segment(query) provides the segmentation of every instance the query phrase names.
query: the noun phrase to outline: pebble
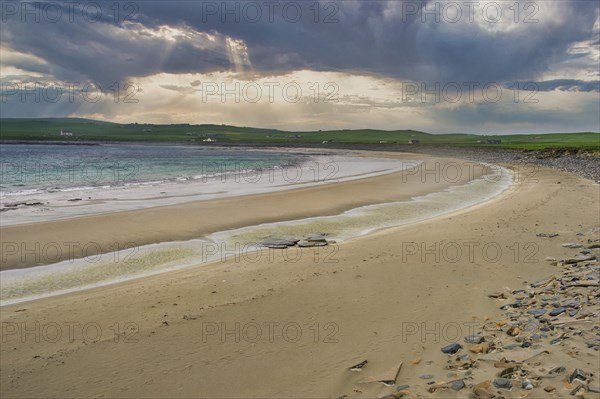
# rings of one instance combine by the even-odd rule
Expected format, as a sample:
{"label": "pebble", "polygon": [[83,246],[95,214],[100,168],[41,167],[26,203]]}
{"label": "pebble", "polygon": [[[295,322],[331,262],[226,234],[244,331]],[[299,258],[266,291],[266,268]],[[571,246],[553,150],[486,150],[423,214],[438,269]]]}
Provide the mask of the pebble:
{"label": "pebble", "polygon": [[452,343],[452,344],[445,346],[441,348],[441,351],[446,354],[454,354],[459,351],[463,347],[460,344],[456,343]]}
{"label": "pebble", "polygon": [[510,389],[512,386],[512,384],[510,380],[506,378],[498,377],[500,378],[496,378],[493,382],[493,384],[496,388],[503,389]]}
{"label": "pebble", "polygon": [[484,337],[479,333],[464,337],[465,342],[468,343],[475,344],[479,344],[484,341]]}
{"label": "pebble", "polygon": [[526,379],[524,379],[522,383],[522,388],[526,390],[531,390],[535,387],[534,386],[530,380]]}
{"label": "pebble", "polygon": [[396,388],[396,390],[397,392],[402,391],[411,387],[407,384],[403,385],[401,385]]}
{"label": "pebble", "polygon": [[[457,355],[463,347],[458,341],[440,348],[442,352],[449,355],[446,364],[440,366],[435,375],[446,375],[447,381],[435,381],[433,373],[419,376],[426,381],[422,384],[430,393],[449,388],[458,391],[466,387],[465,380],[472,381],[470,397],[474,399],[498,399],[503,397],[499,389],[508,397],[550,397],[551,393],[557,394],[565,383],[565,394],[585,396],[599,394],[600,388],[595,371],[585,369],[593,363],[583,359],[597,360],[600,349],[600,324],[597,317],[600,306],[600,263],[598,259],[600,244],[588,239],[587,245],[591,250],[576,249],[579,253],[565,260],[557,261],[549,256],[546,260],[558,266],[550,276],[533,282],[525,282],[524,288],[514,289],[505,287],[503,291],[490,294],[488,301],[497,302],[505,315],[495,320],[485,317],[485,327],[463,337],[468,355]],[[564,366],[553,367],[547,363],[562,357],[574,360],[576,368],[570,374]],[[582,248],[578,243],[565,243],[562,248]],[[513,388],[518,388],[518,392],[507,394]],[[554,385],[541,386],[550,380]],[[433,361],[424,361],[431,366]],[[486,362],[489,366],[482,367]]]}
{"label": "pebble", "polygon": [[570,376],[569,378],[569,382],[572,383],[576,380],[581,380],[579,381],[585,382],[587,379],[587,377],[584,371],[578,368],[576,368]]}
{"label": "pebble", "polygon": [[545,314],[546,312],[546,310],[542,309],[531,309],[526,312],[534,316],[540,316]]}
{"label": "pebble", "polygon": [[298,247],[315,247],[326,246],[328,245],[326,241],[320,242],[322,241],[301,241],[297,243]]}
{"label": "pebble", "polygon": [[563,307],[559,307],[554,309],[549,313],[549,315],[555,317],[553,316],[558,316],[566,311],[567,310]]}
{"label": "pebble", "polygon": [[464,380],[461,379],[461,380],[454,381],[451,385],[451,389],[458,391],[466,387],[465,386]]}

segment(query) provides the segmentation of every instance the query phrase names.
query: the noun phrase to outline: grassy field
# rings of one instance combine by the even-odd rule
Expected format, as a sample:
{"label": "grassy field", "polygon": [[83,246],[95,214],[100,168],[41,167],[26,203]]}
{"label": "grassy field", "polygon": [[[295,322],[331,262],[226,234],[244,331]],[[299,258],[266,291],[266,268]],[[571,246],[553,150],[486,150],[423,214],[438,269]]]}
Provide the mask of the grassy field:
{"label": "grassy field", "polygon": [[[240,143],[257,144],[261,143],[284,144],[315,144],[332,145],[336,143],[349,144],[366,144],[379,143],[391,145],[398,144],[408,144],[409,140],[419,140],[419,145],[481,146],[503,148],[529,149],[560,148],[573,148],[591,150],[600,150],[600,133],[591,132],[485,136],[466,134],[432,134],[410,130],[385,131],[379,130],[346,130],[291,132],[278,130],[217,125],[191,125],[187,124],[169,125],[122,124],[75,118],[35,119],[16,119],[2,118],[0,122],[0,140],[73,141],[150,142],[176,142],[199,143],[209,139],[219,143]],[[477,141],[490,139],[501,140],[501,144],[485,144]],[[72,137],[59,135],[61,130],[74,132]]]}

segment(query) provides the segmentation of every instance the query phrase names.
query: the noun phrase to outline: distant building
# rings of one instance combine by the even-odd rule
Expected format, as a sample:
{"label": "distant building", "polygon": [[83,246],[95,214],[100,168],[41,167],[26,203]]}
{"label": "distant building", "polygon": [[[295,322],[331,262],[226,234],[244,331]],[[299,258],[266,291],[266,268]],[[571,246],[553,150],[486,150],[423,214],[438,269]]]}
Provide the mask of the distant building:
{"label": "distant building", "polygon": [[216,140],[211,138],[208,138],[201,141],[205,142],[216,142]]}
{"label": "distant building", "polygon": [[420,144],[420,140],[414,139],[410,139],[408,143],[412,145],[419,144]]}
{"label": "distant building", "polygon": [[478,143],[487,144],[501,144],[501,140],[499,139],[486,139],[484,140],[479,140]]}
{"label": "distant building", "polygon": [[61,128],[60,135],[61,136],[69,136],[69,137],[73,136],[73,132],[69,131],[63,131]]}
{"label": "distant building", "polygon": [[154,130],[151,128],[147,128],[143,129],[143,132],[151,132]]}
{"label": "distant building", "polygon": [[379,141],[380,144],[386,144],[389,142],[385,141]]}
{"label": "distant building", "polygon": [[322,144],[326,144],[330,142],[326,140],[327,141],[322,141]]}

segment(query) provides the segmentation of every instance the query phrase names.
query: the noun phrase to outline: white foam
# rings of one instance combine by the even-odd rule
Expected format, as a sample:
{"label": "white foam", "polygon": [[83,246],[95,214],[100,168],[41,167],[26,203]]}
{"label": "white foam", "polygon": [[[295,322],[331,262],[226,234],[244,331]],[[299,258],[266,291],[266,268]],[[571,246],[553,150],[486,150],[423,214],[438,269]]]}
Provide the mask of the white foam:
{"label": "white foam", "polygon": [[[300,165],[260,170],[250,170],[211,175],[200,175],[185,181],[175,179],[169,180],[129,183],[117,186],[106,186],[82,187],[31,193],[24,195],[11,195],[10,202],[42,202],[43,213],[39,212],[40,207],[24,207],[4,212],[0,221],[0,226],[4,226],[70,218],[82,216],[133,210],[159,206],[179,204],[193,201],[214,199],[287,190],[299,187],[314,186],[375,176],[399,171],[416,165],[414,161],[409,163],[387,158],[363,158],[333,155],[335,156],[312,156]],[[79,199],[75,202],[68,200]]]}

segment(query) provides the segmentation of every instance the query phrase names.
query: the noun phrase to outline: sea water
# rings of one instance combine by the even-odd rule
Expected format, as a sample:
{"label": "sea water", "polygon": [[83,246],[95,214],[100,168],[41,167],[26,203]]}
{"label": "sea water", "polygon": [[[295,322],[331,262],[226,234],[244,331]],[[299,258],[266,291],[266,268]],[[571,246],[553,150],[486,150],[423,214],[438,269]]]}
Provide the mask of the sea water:
{"label": "sea water", "polygon": [[119,144],[121,145],[0,145],[2,156],[0,164],[0,225],[4,226],[53,220],[178,204],[187,202],[277,191],[367,177],[401,170],[407,166],[397,160],[382,158],[365,158],[327,154],[301,153],[296,151],[240,149],[213,147]]}

